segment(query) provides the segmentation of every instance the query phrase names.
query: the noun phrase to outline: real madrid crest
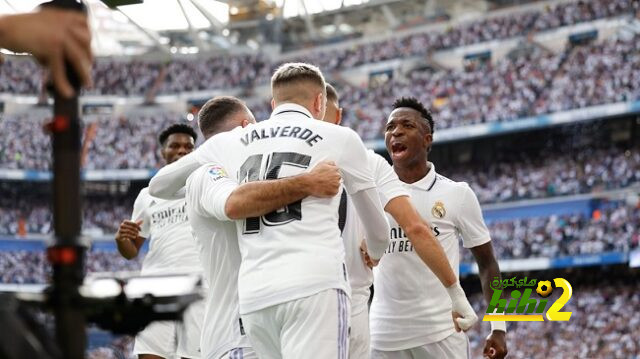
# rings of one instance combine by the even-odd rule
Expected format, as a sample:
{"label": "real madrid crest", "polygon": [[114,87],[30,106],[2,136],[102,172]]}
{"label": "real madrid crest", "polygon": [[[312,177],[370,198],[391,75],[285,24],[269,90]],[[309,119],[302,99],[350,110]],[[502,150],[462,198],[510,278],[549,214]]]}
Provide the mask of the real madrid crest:
{"label": "real madrid crest", "polygon": [[437,200],[432,208],[431,212],[434,217],[442,219],[446,214],[446,211],[443,202]]}

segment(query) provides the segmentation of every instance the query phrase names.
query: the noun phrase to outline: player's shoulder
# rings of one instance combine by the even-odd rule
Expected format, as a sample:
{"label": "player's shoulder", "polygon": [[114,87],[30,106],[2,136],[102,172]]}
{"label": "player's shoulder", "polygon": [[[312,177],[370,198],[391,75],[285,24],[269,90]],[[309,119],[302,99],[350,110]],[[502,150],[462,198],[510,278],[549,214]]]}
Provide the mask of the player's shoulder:
{"label": "player's shoulder", "polygon": [[438,173],[436,173],[436,183],[434,187],[435,190],[441,192],[445,192],[449,195],[455,198],[462,200],[467,196],[474,193],[472,189],[467,182],[461,181],[456,181]]}
{"label": "player's shoulder", "polygon": [[439,173],[436,173],[436,183],[441,189],[454,190],[461,192],[465,192],[471,189],[467,182],[461,181],[456,181],[449,178]]}
{"label": "player's shoulder", "polygon": [[154,197],[149,194],[149,190],[148,187],[144,187],[139,193],[135,201],[137,205],[141,206],[148,207],[151,202],[153,201]]}

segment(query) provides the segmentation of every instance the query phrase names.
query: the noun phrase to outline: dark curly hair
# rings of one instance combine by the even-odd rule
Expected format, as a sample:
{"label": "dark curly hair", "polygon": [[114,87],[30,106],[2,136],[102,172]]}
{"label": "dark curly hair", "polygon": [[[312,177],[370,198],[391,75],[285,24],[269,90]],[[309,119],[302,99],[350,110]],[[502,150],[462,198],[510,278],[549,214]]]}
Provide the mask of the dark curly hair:
{"label": "dark curly hair", "polygon": [[173,124],[161,132],[158,138],[159,143],[164,146],[169,136],[173,134],[178,133],[189,135],[193,138],[195,143],[197,138],[197,134],[194,129],[190,126],[186,124]]}
{"label": "dark curly hair", "polygon": [[423,105],[420,101],[413,97],[402,97],[395,100],[392,106],[393,110],[400,108],[410,108],[420,113],[423,119],[427,121],[429,127],[432,134],[434,133],[434,121],[430,111]]}

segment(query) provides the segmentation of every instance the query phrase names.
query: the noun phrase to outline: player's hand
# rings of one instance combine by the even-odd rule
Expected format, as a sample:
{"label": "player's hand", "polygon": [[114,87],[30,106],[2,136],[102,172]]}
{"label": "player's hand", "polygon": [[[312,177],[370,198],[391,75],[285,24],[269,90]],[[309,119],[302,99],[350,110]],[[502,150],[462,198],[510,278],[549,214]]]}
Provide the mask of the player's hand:
{"label": "player's hand", "polygon": [[132,241],[138,237],[141,230],[142,219],[133,223],[133,221],[125,220],[120,225],[118,230],[116,234],[116,241],[120,242],[126,240],[130,240]]}
{"label": "player's hand", "polygon": [[483,351],[483,357],[491,359],[503,359],[508,353],[506,341],[506,335],[504,331],[498,330],[494,330],[486,339]]}
{"label": "player's hand", "polygon": [[65,59],[69,62],[77,74],[83,86],[91,86],[91,67],[93,58],[91,50],[91,36],[86,15],[75,11],[44,8],[34,12],[7,16],[0,18],[0,46],[15,52],[25,52],[30,53],[43,65],[48,68],[56,90],[64,97],[70,97],[75,93],[67,78],[65,70]]}
{"label": "player's hand", "polygon": [[322,198],[328,198],[336,196],[340,190],[341,180],[341,176],[339,172],[339,169],[333,161],[322,161],[315,166],[309,173],[310,180],[309,195]]}
{"label": "player's hand", "polygon": [[470,304],[459,282],[456,283],[446,289],[452,302],[452,315],[456,331],[460,332],[461,330],[466,332],[468,330],[477,322],[478,318],[473,308]]}
{"label": "player's hand", "polygon": [[366,243],[364,240],[361,242],[360,249],[361,256],[363,260],[363,261],[368,268],[371,269],[379,264],[379,260],[373,260],[369,255],[367,249]]}

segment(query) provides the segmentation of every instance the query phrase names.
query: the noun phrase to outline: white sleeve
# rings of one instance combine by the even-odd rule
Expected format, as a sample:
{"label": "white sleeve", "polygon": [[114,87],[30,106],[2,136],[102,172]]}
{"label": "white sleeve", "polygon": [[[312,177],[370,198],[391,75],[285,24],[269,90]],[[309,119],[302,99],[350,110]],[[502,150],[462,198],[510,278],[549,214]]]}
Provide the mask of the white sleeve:
{"label": "white sleeve", "polygon": [[387,205],[389,201],[397,197],[404,196],[409,196],[408,192],[389,163],[381,156],[370,150],[369,149],[368,155],[373,173],[375,183],[377,187],[381,203],[384,208]]}
{"label": "white sleeve", "polygon": [[136,199],[134,203],[133,212],[132,211],[131,221],[135,222],[141,220],[142,220],[140,235],[141,237],[148,238],[150,229],[150,218],[147,211],[149,203],[150,197],[148,193],[148,189],[146,188],[141,190]]}
{"label": "white sleeve", "polygon": [[226,170],[220,164],[209,163],[199,168],[187,181],[187,199],[193,203],[197,213],[206,217],[213,217],[222,221],[230,221],[225,211],[225,207],[227,200],[233,191],[239,186],[237,182],[229,177]]}
{"label": "white sleeve", "polygon": [[149,192],[152,196],[165,199],[175,199],[182,198],[180,191],[184,186],[188,177],[201,165],[195,155],[194,151],[176,161],[161,168],[151,180],[149,184]]}
{"label": "white sleeve", "polygon": [[345,187],[350,196],[359,191],[374,188],[376,185],[374,181],[372,171],[369,165],[369,161],[366,149],[362,141],[354,131],[349,129],[344,128],[346,134],[345,141],[342,146],[337,149],[342,152],[338,163],[344,182]]}
{"label": "white sleeve", "polygon": [[379,199],[378,193],[375,188],[371,188],[359,191],[350,196],[360,219],[363,224],[365,239],[369,255],[375,260],[380,259],[388,246],[390,226]]}
{"label": "white sleeve", "polygon": [[480,204],[473,190],[465,183],[462,191],[460,205],[456,218],[456,225],[463,239],[463,246],[466,248],[470,248],[478,246],[488,242],[491,240],[488,229],[483,219]]}

